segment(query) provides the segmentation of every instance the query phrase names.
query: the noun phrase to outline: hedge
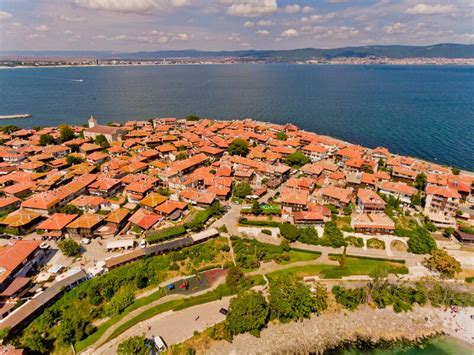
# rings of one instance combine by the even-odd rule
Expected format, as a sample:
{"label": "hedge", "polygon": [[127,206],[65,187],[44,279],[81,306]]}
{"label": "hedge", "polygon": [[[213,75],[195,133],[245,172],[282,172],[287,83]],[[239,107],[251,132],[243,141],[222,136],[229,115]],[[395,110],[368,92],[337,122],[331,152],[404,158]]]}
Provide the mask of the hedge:
{"label": "hedge", "polygon": [[[398,259],[382,258],[367,256],[361,256],[351,255],[347,254],[346,256],[348,257],[360,259],[375,260],[380,261],[384,261],[400,263],[404,264],[407,262],[403,259]],[[331,257],[340,257],[343,255],[340,253],[329,253],[328,256]]]}
{"label": "hedge", "polygon": [[186,233],[186,230],[184,226],[180,225],[160,230],[150,232],[147,236],[146,239],[148,243],[152,244],[160,242],[160,241],[180,236]]}
{"label": "hedge", "polygon": [[243,225],[254,226],[260,226],[275,227],[279,227],[280,223],[279,222],[262,220],[254,220],[240,219],[239,222],[239,224]]}

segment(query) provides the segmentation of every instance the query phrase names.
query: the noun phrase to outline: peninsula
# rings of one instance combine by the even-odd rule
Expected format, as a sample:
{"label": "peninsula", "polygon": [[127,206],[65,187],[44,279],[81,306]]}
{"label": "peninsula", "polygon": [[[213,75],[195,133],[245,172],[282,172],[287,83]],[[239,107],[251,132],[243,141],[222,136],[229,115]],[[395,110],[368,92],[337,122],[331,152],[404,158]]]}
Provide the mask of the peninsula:
{"label": "peninsula", "polygon": [[411,157],[396,155],[383,147],[369,148],[299,129],[295,124],[275,124],[251,120],[218,121],[191,115],[185,118],[155,118],[102,125],[92,115],[84,126],[39,127],[25,130],[12,125],[0,126],[0,331],[1,349],[42,353],[127,354],[133,351],[170,348],[183,353],[255,352],[258,347],[266,352],[321,351],[350,342],[417,342],[434,335],[447,334],[473,345],[472,325],[474,261],[474,174]]}

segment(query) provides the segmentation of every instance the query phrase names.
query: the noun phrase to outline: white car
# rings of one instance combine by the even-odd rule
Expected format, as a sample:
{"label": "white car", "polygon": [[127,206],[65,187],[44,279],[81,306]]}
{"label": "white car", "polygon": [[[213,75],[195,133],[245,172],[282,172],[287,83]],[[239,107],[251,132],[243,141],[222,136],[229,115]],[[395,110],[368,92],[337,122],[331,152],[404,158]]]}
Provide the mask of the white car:
{"label": "white car", "polygon": [[90,244],[90,239],[86,238],[82,238],[84,239],[81,239],[80,243],[84,245],[86,245]]}
{"label": "white car", "polygon": [[42,243],[41,243],[39,247],[41,247],[39,248],[45,250],[50,248],[50,245],[48,243],[44,242]]}
{"label": "white car", "polygon": [[165,343],[161,337],[159,336],[154,336],[153,339],[153,344],[155,348],[158,352],[162,352],[166,351],[167,347]]}
{"label": "white car", "polygon": [[140,242],[140,246],[141,248],[145,248],[146,246],[146,241],[145,240],[141,240]]}

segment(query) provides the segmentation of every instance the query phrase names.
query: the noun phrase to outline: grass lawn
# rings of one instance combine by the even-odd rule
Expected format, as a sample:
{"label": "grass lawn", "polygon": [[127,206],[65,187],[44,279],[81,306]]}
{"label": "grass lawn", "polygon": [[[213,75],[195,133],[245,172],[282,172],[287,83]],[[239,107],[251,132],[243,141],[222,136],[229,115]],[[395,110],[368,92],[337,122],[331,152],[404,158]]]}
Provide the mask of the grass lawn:
{"label": "grass lawn", "polygon": [[300,261],[305,261],[318,259],[321,255],[321,253],[317,252],[310,252],[301,250],[293,249],[289,251],[290,258],[290,262],[283,262],[282,264],[292,263]]}
{"label": "grass lawn", "polygon": [[340,229],[352,229],[351,224],[351,216],[338,216],[336,222],[337,227]]}
{"label": "grass lawn", "polygon": [[[338,265],[330,265],[326,264],[314,265],[297,266],[273,272],[267,275],[270,278],[283,274],[293,274],[300,278],[308,276],[318,275],[323,278],[340,278],[344,276],[359,275],[367,275],[379,268],[385,268],[390,273],[406,274],[408,271],[402,263],[371,259],[364,259],[353,257],[347,257],[344,269],[340,269]],[[332,257],[335,261],[339,257]]]}

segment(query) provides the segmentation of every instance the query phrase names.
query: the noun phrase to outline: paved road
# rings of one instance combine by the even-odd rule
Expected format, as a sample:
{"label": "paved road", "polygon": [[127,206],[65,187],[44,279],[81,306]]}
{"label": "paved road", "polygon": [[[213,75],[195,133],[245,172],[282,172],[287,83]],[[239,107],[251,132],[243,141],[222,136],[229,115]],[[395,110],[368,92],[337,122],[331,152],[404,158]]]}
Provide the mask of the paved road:
{"label": "paved road", "polygon": [[200,332],[224,320],[225,316],[218,312],[220,308],[224,308],[228,309],[231,297],[225,297],[223,299],[175,312],[171,311],[160,314],[150,319],[146,320],[131,328],[113,340],[94,351],[94,354],[115,354],[119,343],[131,336],[140,335],[144,334],[146,338],[150,338],[159,334],[168,346],[180,343],[193,336],[195,331]]}

